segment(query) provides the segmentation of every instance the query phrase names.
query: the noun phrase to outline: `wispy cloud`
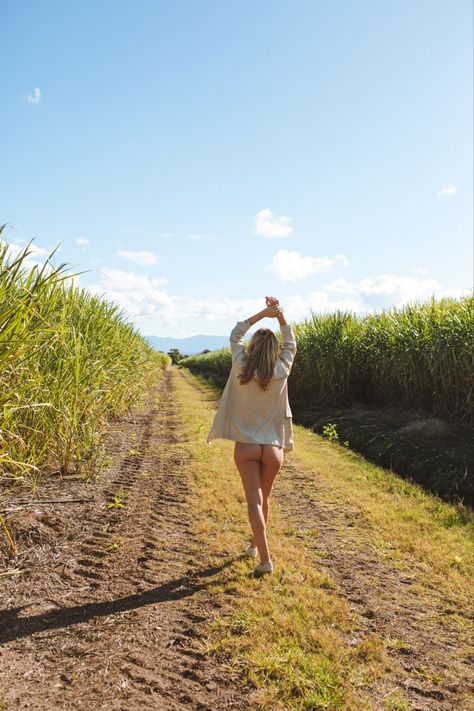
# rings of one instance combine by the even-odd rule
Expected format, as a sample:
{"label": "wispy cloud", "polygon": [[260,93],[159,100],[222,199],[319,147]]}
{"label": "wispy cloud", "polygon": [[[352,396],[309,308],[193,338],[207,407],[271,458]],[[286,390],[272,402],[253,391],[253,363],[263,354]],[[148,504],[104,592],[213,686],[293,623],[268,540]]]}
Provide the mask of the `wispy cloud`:
{"label": "wispy cloud", "polygon": [[336,255],[335,260],[341,263],[342,267],[345,268],[349,266],[349,260],[344,256],[346,255]]}
{"label": "wispy cloud", "polygon": [[[1,240],[0,239],[0,244],[7,246],[7,251],[11,256],[16,257],[26,249],[26,245],[22,245]],[[47,256],[50,252],[46,249],[31,243],[28,248],[28,254],[36,256]]]}
{"label": "wispy cloud", "polygon": [[145,251],[122,251],[118,251],[118,255],[129,261],[133,262],[141,266],[149,266],[157,263],[159,258],[158,256],[151,252]]}
{"label": "wispy cloud", "polygon": [[[237,320],[241,320],[261,310],[264,306],[263,298],[234,298],[217,293],[207,293],[198,298],[171,294],[163,286],[167,280],[133,272],[106,268],[100,270],[101,281],[88,289],[116,303],[135,323],[145,325],[147,332],[161,335],[173,333],[183,336],[199,333],[228,333]],[[353,283],[341,277],[315,290],[304,293],[278,294],[288,320],[292,322],[299,321],[315,313],[331,313],[338,309],[353,312],[360,315],[418,300],[426,301],[433,293],[437,299],[448,295],[456,298],[471,292],[467,290],[443,288],[436,280],[389,274],[384,274],[374,277],[368,277]],[[274,321],[270,327],[277,329],[279,325]]]}
{"label": "wispy cloud", "polygon": [[[393,306],[401,306],[406,303],[418,299],[425,301],[433,292],[436,298],[447,296],[459,297],[470,292],[466,290],[442,288],[436,280],[418,280],[402,276],[383,275],[353,284],[341,278],[332,283],[333,288],[327,285],[321,289],[301,294],[296,293],[280,296],[280,302],[283,306],[288,320],[293,323],[309,317],[312,313],[331,313],[336,310],[349,311],[361,315]],[[199,322],[203,321],[218,324],[212,331],[218,330],[222,334],[228,332],[237,320],[241,320],[258,312],[264,307],[263,299],[252,299],[230,298],[216,294],[197,299],[191,299],[187,297],[173,297],[174,310],[173,317],[176,323],[189,320]],[[278,325],[274,322],[272,327],[278,329]]]}
{"label": "wispy cloud", "polygon": [[400,307],[408,303],[427,300],[433,295],[437,298],[450,297],[458,298],[471,292],[462,289],[442,287],[435,278],[419,278],[412,276],[402,276],[390,274],[382,274],[376,277],[368,277],[353,283],[343,278],[339,278],[323,286],[323,291],[337,294],[341,294],[352,299],[357,306],[356,311],[370,311],[388,308],[393,306]]}
{"label": "wispy cloud", "polygon": [[[50,250],[38,246],[33,243],[31,243],[28,248],[28,255],[23,262],[22,265],[25,269],[31,269],[35,266],[41,266],[44,262],[44,258],[50,255]],[[0,249],[6,246],[7,253],[7,257],[11,259],[16,259],[20,254],[24,252],[26,245],[24,244],[13,243],[0,239]]]}
{"label": "wispy cloud", "polygon": [[40,88],[36,87],[33,94],[27,94],[26,99],[29,103],[38,104],[39,104],[42,98],[42,94]]}
{"label": "wispy cloud", "polygon": [[169,232],[165,232],[160,234],[160,237],[163,237],[168,238],[173,236],[173,233]]}
{"label": "wispy cloud", "polygon": [[289,224],[291,218],[284,216],[276,216],[270,208],[267,208],[260,211],[255,215],[254,222],[254,234],[270,239],[285,238],[291,235],[294,230]]}
{"label": "wispy cloud", "polygon": [[337,262],[342,262],[343,266],[347,266],[348,262],[347,258],[343,255],[339,255],[335,258],[303,256],[297,251],[278,250],[274,257],[272,264],[268,265],[265,269],[274,273],[280,279],[285,282],[303,280],[314,274],[319,273],[329,272]]}
{"label": "wispy cloud", "polygon": [[263,298],[257,299],[249,299],[231,298],[219,295],[213,295],[202,298],[175,297],[175,302],[180,319],[192,319],[208,321],[217,321],[231,319],[238,320],[243,317],[242,314],[249,316],[261,310],[265,306]]}
{"label": "wispy cloud", "polygon": [[439,198],[448,198],[452,197],[459,191],[458,187],[452,184],[447,184],[441,188],[437,194],[438,199]]}
{"label": "wispy cloud", "polygon": [[167,280],[163,278],[151,278],[146,273],[145,275],[108,268],[101,268],[101,281],[87,288],[88,290],[116,303],[131,317],[138,322],[146,318],[159,318],[166,326],[175,326],[173,315],[176,310],[175,300],[165,291],[161,287]]}
{"label": "wispy cloud", "polygon": [[77,237],[76,242],[80,247],[85,248],[90,245],[90,243],[89,239],[83,236],[82,236],[78,238]]}

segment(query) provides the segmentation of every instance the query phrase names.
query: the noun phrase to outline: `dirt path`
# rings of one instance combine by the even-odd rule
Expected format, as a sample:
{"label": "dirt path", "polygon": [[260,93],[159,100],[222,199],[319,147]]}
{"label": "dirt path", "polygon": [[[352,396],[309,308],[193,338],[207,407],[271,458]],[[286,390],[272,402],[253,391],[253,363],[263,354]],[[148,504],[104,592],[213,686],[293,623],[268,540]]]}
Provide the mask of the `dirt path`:
{"label": "dirt path", "polygon": [[[71,498],[83,500],[76,503],[22,506],[7,519],[18,545],[18,556],[0,567],[0,709],[82,710],[191,709],[252,709],[252,691],[213,655],[207,654],[202,629],[216,614],[216,598],[206,590],[212,579],[235,559],[223,550],[221,566],[208,567],[208,554],[194,533],[189,475],[191,463],[183,442],[187,438],[173,399],[173,378],[180,374],[171,372],[149,393],[142,408],[115,423],[107,441],[111,461],[100,483],[44,481],[37,495],[43,499]],[[391,665],[373,684],[363,682],[372,710],[469,711],[470,660],[465,652],[473,622],[460,614],[438,589],[430,589],[415,563],[410,571],[381,554],[374,540],[375,532],[357,503],[341,502],[338,492],[324,490],[323,479],[298,463],[297,441],[295,453],[288,457],[274,487],[273,499],[316,567],[332,578],[337,594],[348,602],[354,623],[352,637],[344,641],[355,648],[361,640],[384,640]],[[192,383],[199,401],[214,409],[216,399],[196,382]],[[0,506],[12,508],[33,496],[27,488]],[[410,705],[395,702],[400,689]]]}
{"label": "dirt path", "polygon": [[[284,514],[295,527],[310,556],[319,570],[326,571],[334,581],[338,594],[347,599],[355,624],[355,635],[347,643],[356,645],[361,639],[368,639],[372,633],[385,640],[393,666],[369,691],[373,699],[374,708],[386,708],[382,701],[401,688],[414,711],[468,711],[473,708],[469,692],[472,687],[472,659],[466,655],[473,627],[472,620],[462,616],[437,590],[417,587],[418,571],[415,565],[410,573],[404,572],[379,555],[373,543],[374,532],[359,509],[328,495],[318,477],[310,476],[298,464],[297,452],[285,464],[274,484],[274,496]],[[452,615],[458,618],[455,624],[449,619]]]}
{"label": "dirt path", "polygon": [[[19,556],[0,571],[13,573],[0,577],[0,707],[7,709],[70,709],[131,711],[135,709],[246,709],[247,689],[223,667],[204,653],[199,624],[214,614],[206,593],[207,579],[219,570],[206,567],[206,555],[193,534],[186,469],[189,464],[179,442],[179,423],[172,396],[172,372],[148,395],[144,408],[117,422],[108,442],[112,461],[100,484],[85,484],[79,481],[44,483],[37,494],[42,498],[78,498],[87,499],[83,503],[37,505],[21,508],[8,519],[17,541]],[[25,489],[22,498],[32,498]]]}

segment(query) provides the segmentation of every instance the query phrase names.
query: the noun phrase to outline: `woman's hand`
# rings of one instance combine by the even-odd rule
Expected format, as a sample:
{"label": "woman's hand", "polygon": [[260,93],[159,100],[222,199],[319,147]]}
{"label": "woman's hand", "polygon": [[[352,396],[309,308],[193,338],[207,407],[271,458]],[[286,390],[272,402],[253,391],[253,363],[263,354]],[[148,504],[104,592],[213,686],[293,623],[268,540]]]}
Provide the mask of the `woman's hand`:
{"label": "woman's hand", "polygon": [[280,306],[279,301],[276,297],[270,296],[266,296],[265,299],[268,308],[278,308],[278,311],[274,315],[278,320],[280,325],[287,325],[287,323],[283,313],[283,307]]}
{"label": "woman's hand", "polygon": [[267,307],[264,311],[266,317],[273,318],[277,318],[283,313],[283,309],[277,304],[273,304],[271,305],[267,305]]}
{"label": "woman's hand", "polygon": [[251,325],[252,325],[263,318],[267,317],[270,318],[277,318],[281,326],[286,323],[283,313],[283,307],[279,306],[279,301],[274,297],[268,295],[265,299],[267,305],[265,309],[251,317],[246,320]]}
{"label": "woman's hand", "polygon": [[265,299],[267,307],[277,305],[278,307],[279,303],[279,300],[272,296],[266,296]]}

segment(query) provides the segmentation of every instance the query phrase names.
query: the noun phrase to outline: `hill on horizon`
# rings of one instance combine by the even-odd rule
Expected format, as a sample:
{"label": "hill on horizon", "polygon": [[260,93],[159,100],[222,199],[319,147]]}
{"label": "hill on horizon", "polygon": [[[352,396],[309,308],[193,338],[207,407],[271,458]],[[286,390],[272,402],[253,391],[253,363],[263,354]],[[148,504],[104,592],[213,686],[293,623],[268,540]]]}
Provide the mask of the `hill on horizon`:
{"label": "hill on horizon", "polygon": [[184,338],[164,337],[154,336],[145,336],[151,346],[157,350],[167,352],[173,348],[178,348],[183,355],[194,355],[200,353],[204,350],[216,350],[228,346],[229,342],[228,336],[198,335]]}

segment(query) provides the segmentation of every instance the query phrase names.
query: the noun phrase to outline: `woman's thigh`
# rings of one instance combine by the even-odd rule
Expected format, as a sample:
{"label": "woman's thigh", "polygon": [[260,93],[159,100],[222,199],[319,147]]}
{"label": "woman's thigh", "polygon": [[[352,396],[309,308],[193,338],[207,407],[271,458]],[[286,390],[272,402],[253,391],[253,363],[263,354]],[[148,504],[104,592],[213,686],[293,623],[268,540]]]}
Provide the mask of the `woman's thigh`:
{"label": "woman's thigh", "polygon": [[262,449],[261,445],[255,444],[236,442],[234,450],[234,460],[241,477],[247,501],[250,504],[262,504],[262,493],[261,489],[260,476]]}

